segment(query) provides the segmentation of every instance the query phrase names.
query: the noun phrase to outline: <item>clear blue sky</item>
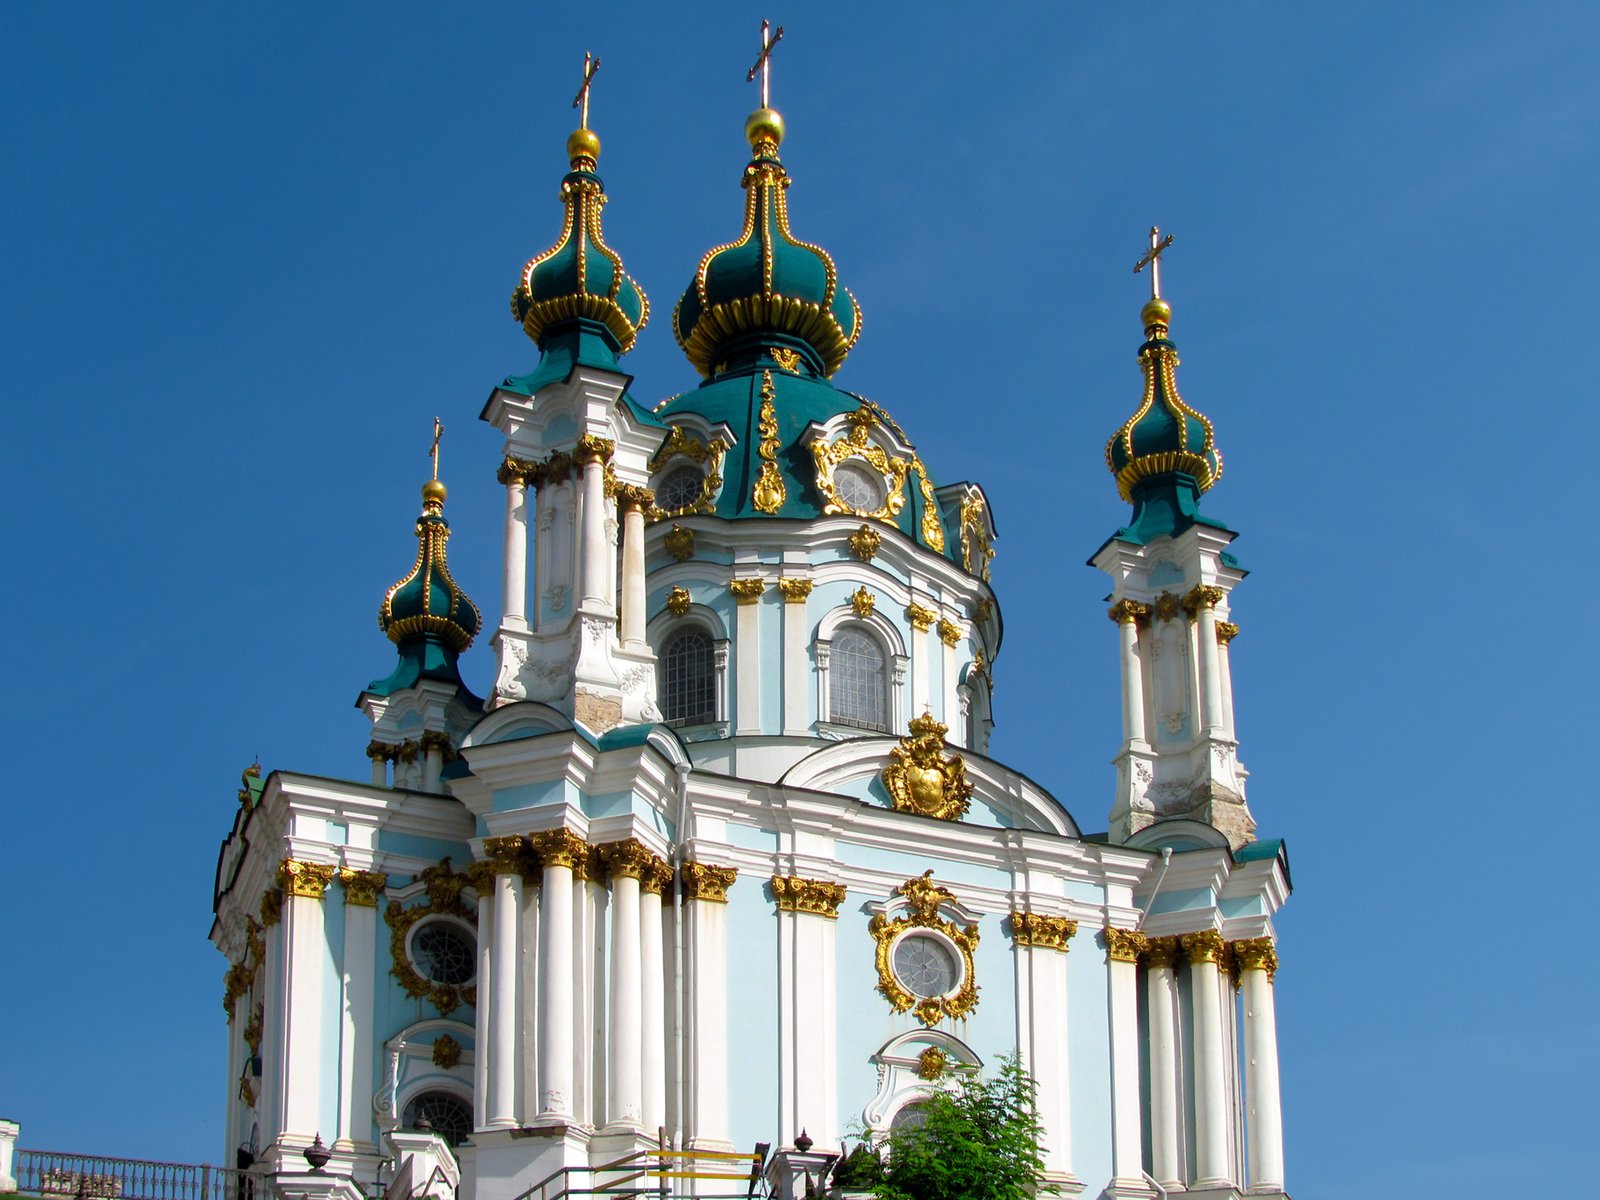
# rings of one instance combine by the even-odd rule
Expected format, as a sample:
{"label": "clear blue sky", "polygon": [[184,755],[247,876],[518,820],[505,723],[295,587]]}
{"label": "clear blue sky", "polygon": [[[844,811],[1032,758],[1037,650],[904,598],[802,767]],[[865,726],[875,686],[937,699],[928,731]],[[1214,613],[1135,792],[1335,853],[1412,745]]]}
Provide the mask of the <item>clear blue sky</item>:
{"label": "clear blue sky", "polygon": [[[1228,469],[1205,508],[1233,524],[1250,577],[1235,594],[1237,718],[1260,832],[1288,839],[1298,891],[1281,921],[1279,998],[1290,1186],[1297,1198],[1487,1196],[1575,1187],[1596,1110],[1595,777],[1588,764],[1596,658],[1592,377],[1585,357],[1595,260],[1600,12],[1594,5],[854,5],[770,10],[789,29],[774,71],[796,234],[830,248],[865,311],[865,333],[839,380],[889,408],[939,479],[984,482],[1002,531],[995,577],[1008,632],[997,670],[995,753],[1051,788],[1088,828],[1104,828],[1118,734],[1116,639],[1086,558],[1125,517],[1100,450],[1137,398],[1140,280],[1129,272],[1153,221],[1178,235],[1166,273],[1185,398],[1213,417]],[[214,859],[246,763],[364,778],[366,730],[351,701],[393,658],[374,621],[382,590],[407,568],[431,417],[443,415],[456,573],[487,611],[498,600],[496,436],[474,418],[492,383],[534,361],[505,304],[521,263],[554,240],[570,101],[585,48],[604,56],[594,100],[610,239],[655,302],[655,318],[627,363],[652,402],[696,382],[670,335],[670,309],[703,249],[736,233],[757,10],[747,5],[65,4],[8,5],[0,18],[3,405],[8,477],[6,763],[0,826],[0,1105],[33,1147],[217,1162],[223,1094],[222,958],[205,942]],[[467,660],[480,691],[489,685],[486,644]]]}

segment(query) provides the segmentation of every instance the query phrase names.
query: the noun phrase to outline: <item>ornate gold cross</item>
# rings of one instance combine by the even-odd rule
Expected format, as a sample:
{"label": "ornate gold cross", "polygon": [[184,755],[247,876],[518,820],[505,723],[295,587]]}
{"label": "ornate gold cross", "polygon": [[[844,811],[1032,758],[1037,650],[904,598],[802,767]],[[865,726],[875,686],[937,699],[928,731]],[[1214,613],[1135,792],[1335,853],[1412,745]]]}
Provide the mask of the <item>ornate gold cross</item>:
{"label": "ornate gold cross", "polygon": [[773,49],[784,35],[784,28],[779,26],[774,35],[771,31],[770,22],[764,19],[762,23],[761,43],[762,47],[760,55],[747,74],[747,82],[754,81],[759,71],[761,78],[761,104],[763,108],[770,107],[770,60]]}
{"label": "ornate gold cross", "polygon": [[583,79],[579,90],[574,99],[572,107],[581,109],[580,128],[588,129],[589,99],[591,82],[601,63],[600,58],[586,51]]}
{"label": "ornate gold cross", "polygon": [[438,469],[440,445],[442,434],[444,428],[440,419],[436,417],[434,421],[432,442],[430,451],[433,467],[433,480],[438,481]]}
{"label": "ornate gold cross", "polygon": [[1174,239],[1170,234],[1162,238],[1158,227],[1152,225],[1149,236],[1149,248],[1133,267],[1134,273],[1139,273],[1148,265],[1151,269],[1152,299],[1160,299],[1160,260],[1162,253],[1172,245]]}

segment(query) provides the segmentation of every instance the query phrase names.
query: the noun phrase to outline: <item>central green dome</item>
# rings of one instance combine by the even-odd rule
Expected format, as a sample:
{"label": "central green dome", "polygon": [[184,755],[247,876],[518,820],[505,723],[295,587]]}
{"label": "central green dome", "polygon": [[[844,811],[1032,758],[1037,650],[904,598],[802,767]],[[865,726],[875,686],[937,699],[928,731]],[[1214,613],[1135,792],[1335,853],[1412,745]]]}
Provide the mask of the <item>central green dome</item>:
{"label": "central green dome", "polygon": [[806,355],[817,374],[832,376],[861,334],[861,312],[852,294],[839,285],[834,261],[825,249],[796,239],[789,228],[785,193],[791,181],[777,155],[783,135],[783,119],[773,110],[763,108],[751,115],[746,129],[754,154],[742,177],[746,196],[744,227],[738,239],[707,251],[674,313],[674,334],[692,364],[706,377],[718,374],[726,357],[761,346],[780,345]]}

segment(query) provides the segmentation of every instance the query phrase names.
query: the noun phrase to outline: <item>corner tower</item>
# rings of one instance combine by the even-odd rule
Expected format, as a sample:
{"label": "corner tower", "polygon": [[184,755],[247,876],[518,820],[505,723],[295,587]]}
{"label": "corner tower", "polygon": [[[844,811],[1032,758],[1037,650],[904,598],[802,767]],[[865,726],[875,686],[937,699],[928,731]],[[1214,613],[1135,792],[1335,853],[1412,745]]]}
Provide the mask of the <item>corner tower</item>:
{"label": "corner tower", "polygon": [[1146,337],[1137,354],[1145,385],[1139,406],[1108,440],[1105,456],[1123,499],[1133,505],[1133,516],[1089,560],[1115,582],[1109,614],[1119,629],[1123,709],[1123,744],[1116,758],[1117,780],[1109,830],[1112,842],[1124,842],[1149,824],[1168,819],[1193,819],[1216,827],[1236,849],[1253,839],[1255,825],[1245,801],[1246,771],[1238,761],[1227,648],[1238,628],[1228,620],[1230,592],[1246,574],[1227,548],[1237,534],[1199,511],[1199,499],[1221,476],[1222,464],[1210,420],[1182,400],[1176,384],[1177,350],[1169,337],[1172,308],[1160,295],[1160,257],[1173,240],[1152,227],[1149,250],[1134,270],[1151,269],[1152,296],[1140,312]]}

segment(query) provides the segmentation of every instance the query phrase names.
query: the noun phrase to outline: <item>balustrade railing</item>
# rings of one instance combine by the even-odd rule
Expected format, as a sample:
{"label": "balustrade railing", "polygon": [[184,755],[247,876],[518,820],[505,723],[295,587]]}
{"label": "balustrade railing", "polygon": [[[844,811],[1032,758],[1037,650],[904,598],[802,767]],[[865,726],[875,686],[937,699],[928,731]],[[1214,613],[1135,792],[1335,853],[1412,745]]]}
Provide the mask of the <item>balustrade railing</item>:
{"label": "balustrade railing", "polygon": [[252,1172],[211,1166],[114,1158],[18,1148],[14,1167],[19,1193],[57,1200],[256,1200],[268,1196],[262,1177]]}

